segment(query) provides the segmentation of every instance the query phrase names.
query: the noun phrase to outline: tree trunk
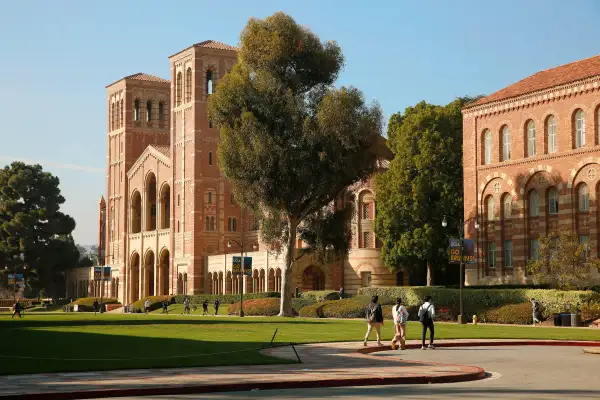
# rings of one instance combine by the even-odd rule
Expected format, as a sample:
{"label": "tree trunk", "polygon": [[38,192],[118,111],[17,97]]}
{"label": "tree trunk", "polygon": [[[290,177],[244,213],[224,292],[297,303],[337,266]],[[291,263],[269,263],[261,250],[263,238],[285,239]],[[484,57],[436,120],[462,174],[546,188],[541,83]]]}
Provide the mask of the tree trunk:
{"label": "tree trunk", "polygon": [[430,262],[428,259],[427,264],[427,286],[433,286],[433,280],[434,280],[432,267]]}
{"label": "tree trunk", "polygon": [[288,218],[288,223],[289,233],[288,240],[286,245],[285,264],[282,274],[281,297],[279,316],[292,317],[294,316],[293,312],[292,299],[294,291],[292,280],[293,275],[292,270],[294,262],[295,254],[296,231],[298,224],[296,221],[289,217]]}

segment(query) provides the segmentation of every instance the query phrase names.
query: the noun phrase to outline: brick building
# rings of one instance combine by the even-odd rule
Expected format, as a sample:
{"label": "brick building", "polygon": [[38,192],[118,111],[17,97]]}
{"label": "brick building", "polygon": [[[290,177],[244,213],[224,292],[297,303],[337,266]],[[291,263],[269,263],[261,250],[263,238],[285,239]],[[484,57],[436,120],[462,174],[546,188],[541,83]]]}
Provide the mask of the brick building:
{"label": "brick building", "polygon": [[[464,186],[464,209],[467,237],[476,239],[478,264],[467,267],[466,284],[526,283],[530,281],[525,269],[527,261],[538,254],[539,239],[560,228],[566,228],[576,233],[582,242],[587,241],[592,246],[594,254],[598,254],[599,242],[600,207],[597,200],[600,192],[600,55],[539,72],[478,101],[466,107],[463,112]],[[594,281],[600,280],[599,271],[592,271]],[[475,229],[474,219],[479,220],[479,228]]]}
{"label": "brick building", "polygon": [[[141,73],[128,76],[107,86],[108,129],[107,180],[106,197],[100,200],[99,259],[112,267],[112,282],[107,286],[105,295],[129,303],[147,295],[217,293],[237,293],[243,283],[246,292],[279,290],[281,282],[282,261],[270,254],[260,242],[258,227],[252,216],[242,212],[236,203],[229,183],[221,176],[216,155],[219,135],[206,114],[209,95],[218,87],[219,78],[231,70],[236,61],[236,47],[209,40],[195,44],[169,57],[170,67],[170,80]],[[355,194],[357,212],[353,224],[353,250],[343,266],[323,267],[304,257],[293,272],[295,285],[301,289],[336,289],[342,284],[349,293],[365,285],[392,285],[405,282],[407,277],[390,273],[381,263],[372,226],[375,212],[372,179],[351,188]],[[234,241],[247,243],[245,249],[253,259],[253,276],[241,282],[231,276],[231,257],[223,254],[239,254],[240,248]],[[379,168],[387,168],[387,162],[382,160]]]}

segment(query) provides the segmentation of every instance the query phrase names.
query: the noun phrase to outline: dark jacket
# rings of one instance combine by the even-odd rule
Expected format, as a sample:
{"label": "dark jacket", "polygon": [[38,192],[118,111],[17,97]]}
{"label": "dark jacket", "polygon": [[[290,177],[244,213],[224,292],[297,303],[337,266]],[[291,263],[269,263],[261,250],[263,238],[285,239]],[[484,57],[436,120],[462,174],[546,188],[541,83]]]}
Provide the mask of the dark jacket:
{"label": "dark jacket", "polygon": [[374,314],[374,320],[370,322],[379,323],[383,323],[384,321],[382,309],[381,305],[377,303],[370,303],[367,307],[366,314],[367,318],[367,322],[369,322],[368,316],[372,313]]}

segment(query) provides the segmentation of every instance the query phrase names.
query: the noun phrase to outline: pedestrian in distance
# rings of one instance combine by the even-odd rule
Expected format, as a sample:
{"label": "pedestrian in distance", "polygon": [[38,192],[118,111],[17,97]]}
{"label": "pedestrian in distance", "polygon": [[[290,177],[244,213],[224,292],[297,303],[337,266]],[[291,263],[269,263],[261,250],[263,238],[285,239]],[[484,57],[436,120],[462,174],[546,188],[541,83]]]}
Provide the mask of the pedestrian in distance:
{"label": "pedestrian in distance", "polygon": [[341,286],[340,285],[339,292],[339,298],[341,301],[344,297],[344,288]]}
{"label": "pedestrian in distance", "polygon": [[214,316],[217,316],[218,315],[218,311],[220,303],[220,302],[217,297],[214,302],[214,306],[215,312]]}
{"label": "pedestrian in distance", "polygon": [[430,339],[428,349],[434,349],[434,327],[435,309],[432,300],[431,296],[427,296],[426,300],[420,307],[418,312],[418,316],[420,321],[422,325],[422,350],[426,350],[425,343],[427,331],[429,329]]}
{"label": "pedestrian in distance", "polygon": [[190,315],[190,308],[191,306],[190,301],[188,297],[185,297],[184,302],[184,315]]}
{"label": "pedestrian in distance", "polygon": [[205,299],[202,304],[203,310],[203,316],[209,315],[208,314],[208,300]]}
{"label": "pedestrian in distance", "polygon": [[402,298],[397,298],[395,307],[393,305],[392,311],[395,334],[394,338],[391,345],[393,351],[395,349],[398,342],[400,349],[405,350],[406,323],[408,318],[408,312],[402,303]]}
{"label": "pedestrian in distance", "polygon": [[93,308],[95,315],[99,310],[99,304],[97,299],[96,298],[93,304]]}
{"label": "pedestrian in distance", "polygon": [[14,318],[15,315],[18,315],[19,318],[22,318],[22,316],[21,312],[22,308],[21,304],[19,300],[17,300],[14,305],[13,310],[12,317],[10,318]]}
{"label": "pedestrian in distance", "polygon": [[373,296],[370,303],[367,307],[365,311],[365,317],[367,324],[367,331],[364,340],[364,346],[367,346],[368,340],[371,333],[374,328],[376,332],[377,342],[377,346],[382,346],[381,339],[381,328],[384,323],[382,308],[378,301],[378,296]]}
{"label": "pedestrian in distance", "polygon": [[145,301],[144,306],[145,314],[147,315],[149,311],[150,313],[151,302],[150,298],[148,298]]}
{"label": "pedestrian in distance", "polygon": [[163,300],[162,305],[162,313],[165,314],[165,312],[168,316],[168,304],[169,304],[167,300],[165,300],[167,299]]}
{"label": "pedestrian in distance", "polygon": [[534,299],[536,298],[531,298],[532,308],[532,313],[533,325],[535,326],[536,323],[540,323],[540,304]]}

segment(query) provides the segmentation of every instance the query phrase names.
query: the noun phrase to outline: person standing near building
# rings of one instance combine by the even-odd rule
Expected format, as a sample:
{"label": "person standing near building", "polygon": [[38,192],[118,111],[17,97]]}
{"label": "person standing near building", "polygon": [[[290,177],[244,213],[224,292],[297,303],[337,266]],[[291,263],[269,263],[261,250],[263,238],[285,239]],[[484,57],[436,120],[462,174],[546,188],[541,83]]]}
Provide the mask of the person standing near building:
{"label": "person standing near building", "polygon": [[365,310],[367,326],[367,330],[364,341],[364,346],[367,346],[368,339],[373,329],[376,331],[377,343],[378,347],[382,345],[381,340],[381,328],[384,322],[382,308],[378,301],[378,296],[373,296],[370,303]]}
{"label": "person standing near building", "polygon": [[203,310],[203,316],[209,315],[208,314],[208,301],[209,300],[205,299],[202,304]]}
{"label": "person standing near building", "polygon": [[344,288],[341,286],[340,285],[339,292],[339,298],[341,301],[344,297]]}
{"label": "person standing near building", "polygon": [[144,306],[145,314],[148,314],[149,310],[150,312],[151,303],[150,298],[147,298],[145,301]]}
{"label": "person standing near building", "polygon": [[434,342],[434,324],[433,320],[435,317],[435,309],[432,300],[431,296],[427,296],[426,300],[419,309],[418,314],[419,319],[422,325],[422,350],[426,350],[425,343],[428,328],[430,333],[430,338],[429,349],[434,349],[433,340]]}
{"label": "person standing near building", "polygon": [[14,305],[13,310],[12,317],[10,318],[14,318],[15,315],[18,315],[20,319],[21,317],[22,319],[21,308],[21,304],[19,300],[17,300]]}
{"label": "person standing near building", "polygon": [[96,314],[99,310],[99,304],[97,299],[96,298],[93,304],[94,313]]}
{"label": "person standing near building", "polygon": [[215,312],[214,316],[218,315],[218,311],[220,303],[220,302],[217,297],[214,303]]}
{"label": "person standing near building", "polygon": [[539,320],[540,314],[540,306],[538,302],[533,298],[531,299],[532,307],[532,311],[533,325],[537,324],[535,323],[540,323],[540,318]]}
{"label": "person standing near building", "polygon": [[397,297],[396,304],[392,309],[393,319],[394,323],[395,335],[391,345],[392,349],[395,349],[397,343],[400,343],[400,347],[403,351],[406,349],[405,344],[406,326],[406,322],[408,318],[408,312],[402,303],[402,299]]}

